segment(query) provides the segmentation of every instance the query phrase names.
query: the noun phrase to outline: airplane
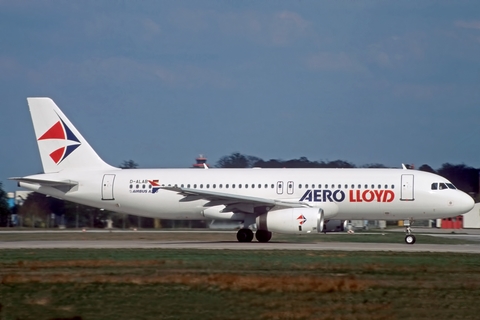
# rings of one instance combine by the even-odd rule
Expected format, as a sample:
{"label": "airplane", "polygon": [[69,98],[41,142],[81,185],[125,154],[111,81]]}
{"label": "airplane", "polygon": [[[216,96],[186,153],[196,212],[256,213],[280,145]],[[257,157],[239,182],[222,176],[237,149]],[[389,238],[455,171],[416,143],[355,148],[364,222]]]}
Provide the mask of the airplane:
{"label": "airplane", "polygon": [[[103,161],[51,98],[43,97],[27,98],[44,173],[14,178],[20,187],[61,199],[116,212],[154,218],[186,220],[220,220],[241,221],[242,226],[237,233],[237,241],[250,243],[255,237],[258,242],[269,242],[273,232],[288,234],[320,234],[332,220],[344,225],[345,220],[410,220],[410,225],[416,220],[436,219],[456,216],[470,211],[474,205],[472,197],[456,188],[450,181],[436,174],[403,168],[399,169],[265,169],[257,168],[233,169],[122,169],[111,166]],[[407,225],[405,240],[406,244],[414,244],[417,240]],[[256,225],[255,235],[252,229]]]}

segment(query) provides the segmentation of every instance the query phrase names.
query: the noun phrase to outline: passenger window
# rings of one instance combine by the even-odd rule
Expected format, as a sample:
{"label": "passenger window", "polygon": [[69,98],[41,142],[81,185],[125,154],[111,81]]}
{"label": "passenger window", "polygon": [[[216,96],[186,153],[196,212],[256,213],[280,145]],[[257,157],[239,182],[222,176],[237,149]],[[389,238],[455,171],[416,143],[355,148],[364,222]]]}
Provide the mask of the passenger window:
{"label": "passenger window", "polygon": [[227,184],[224,186],[228,189],[229,188],[229,184]]}
{"label": "passenger window", "polygon": [[273,189],[274,188],[274,184],[271,184],[271,188]]}
{"label": "passenger window", "polygon": [[216,184],[213,184],[212,188],[213,186],[214,190],[216,188]]}
{"label": "passenger window", "polygon": [[346,183],[344,187],[346,188],[344,189],[348,189],[348,185]]}
{"label": "passenger window", "polygon": [[250,186],[253,188],[255,188],[255,185],[253,184]]}
{"label": "passenger window", "polygon": [[358,189],[361,189],[361,184],[358,184]]}
{"label": "passenger window", "polygon": [[203,188],[203,184],[200,184],[200,188]]}
{"label": "passenger window", "polygon": [[437,190],[438,188],[438,183],[432,183],[431,188],[431,190]]}
{"label": "passenger window", "polygon": [[208,183],[206,186],[207,190],[210,186]]}
{"label": "passenger window", "polygon": [[261,184],[258,184],[258,188],[261,188]]}
{"label": "passenger window", "polygon": [[190,184],[187,184],[187,188],[190,188]]}
{"label": "passenger window", "polygon": [[194,184],[194,188],[197,188],[197,184]]}
{"label": "passenger window", "polygon": [[266,189],[268,189],[268,184],[265,184],[264,187]]}
{"label": "passenger window", "polygon": [[238,187],[241,188],[242,188],[242,185],[240,183]]}
{"label": "passenger window", "polygon": [[351,189],[354,189],[355,187],[353,183],[351,186]]}
{"label": "passenger window", "polygon": [[235,188],[235,184],[232,184],[232,188]]}
{"label": "passenger window", "polygon": [[[299,184],[298,187],[300,190],[302,188],[302,184]],[[292,188],[292,186],[290,183],[289,188]]]}
{"label": "passenger window", "polygon": [[338,184],[338,189],[341,189],[341,184]]}
{"label": "passenger window", "polygon": [[396,188],[395,187],[392,183],[391,188],[392,189]]}
{"label": "passenger window", "polygon": [[371,186],[371,189],[374,189],[375,187],[373,183]]}
{"label": "passenger window", "polygon": [[378,188],[379,189],[381,189],[381,185],[379,183]]}
{"label": "passenger window", "polygon": [[245,188],[248,188],[248,184],[245,184]]}
{"label": "passenger window", "polygon": [[385,185],[385,189],[388,189],[388,185]]}
{"label": "passenger window", "polygon": [[365,189],[368,189],[368,185],[366,183],[365,185]]}

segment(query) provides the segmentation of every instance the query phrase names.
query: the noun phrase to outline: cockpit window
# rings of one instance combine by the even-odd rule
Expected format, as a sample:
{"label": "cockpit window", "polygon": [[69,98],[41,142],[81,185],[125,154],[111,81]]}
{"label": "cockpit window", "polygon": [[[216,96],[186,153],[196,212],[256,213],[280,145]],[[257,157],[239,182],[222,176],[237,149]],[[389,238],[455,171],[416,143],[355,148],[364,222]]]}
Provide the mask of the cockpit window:
{"label": "cockpit window", "polygon": [[438,190],[451,189],[456,190],[456,187],[451,183],[432,183],[431,188],[431,190]]}

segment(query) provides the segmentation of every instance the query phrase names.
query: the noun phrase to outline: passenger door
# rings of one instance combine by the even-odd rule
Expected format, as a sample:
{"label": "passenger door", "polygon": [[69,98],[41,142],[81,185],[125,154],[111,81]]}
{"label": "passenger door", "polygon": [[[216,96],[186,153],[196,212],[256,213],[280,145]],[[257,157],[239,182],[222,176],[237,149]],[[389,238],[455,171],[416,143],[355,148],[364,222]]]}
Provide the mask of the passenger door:
{"label": "passenger door", "polygon": [[106,174],[103,176],[102,185],[102,200],[114,200],[114,185],[115,175],[113,174]]}
{"label": "passenger door", "polygon": [[401,179],[401,196],[400,200],[405,201],[413,201],[414,199],[414,175],[412,174],[402,174]]}

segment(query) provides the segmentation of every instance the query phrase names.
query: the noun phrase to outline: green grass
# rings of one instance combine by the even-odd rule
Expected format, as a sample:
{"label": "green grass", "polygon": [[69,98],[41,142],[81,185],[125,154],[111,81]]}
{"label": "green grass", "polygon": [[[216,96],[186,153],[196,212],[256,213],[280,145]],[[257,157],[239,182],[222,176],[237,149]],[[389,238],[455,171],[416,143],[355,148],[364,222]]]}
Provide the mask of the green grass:
{"label": "green grass", "polygon": [[480,255],[466,254],[371,252],[271,251],[127,249],[122,250],[88,249],[25,250],[0,250],[0,319],[126,319],[477,319],[480,312],[478,301],[480,286]]}

